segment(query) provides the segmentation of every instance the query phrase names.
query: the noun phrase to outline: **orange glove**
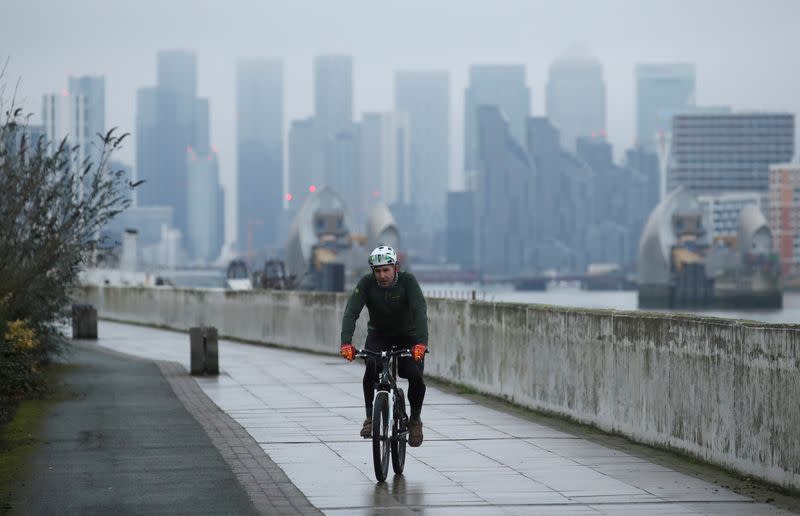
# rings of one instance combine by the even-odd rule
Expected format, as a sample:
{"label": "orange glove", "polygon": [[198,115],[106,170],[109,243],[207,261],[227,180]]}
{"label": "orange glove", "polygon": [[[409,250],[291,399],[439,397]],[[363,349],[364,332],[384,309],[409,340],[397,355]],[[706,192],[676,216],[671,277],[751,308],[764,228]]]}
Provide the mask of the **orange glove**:
{"label": "orange glove", "polygon": [[418,343],[413,346],[411,350],[412,356],[415,361],[421,361],[424,357],[427,349],[427,345],[423,343]]}
{"label": "orange glove", "polygon": [[341,345],[340,350],[340,355],[344,357],[347,361],[353,361],[355,357],[356,353],[356,349],[351,343],[346,343]]}

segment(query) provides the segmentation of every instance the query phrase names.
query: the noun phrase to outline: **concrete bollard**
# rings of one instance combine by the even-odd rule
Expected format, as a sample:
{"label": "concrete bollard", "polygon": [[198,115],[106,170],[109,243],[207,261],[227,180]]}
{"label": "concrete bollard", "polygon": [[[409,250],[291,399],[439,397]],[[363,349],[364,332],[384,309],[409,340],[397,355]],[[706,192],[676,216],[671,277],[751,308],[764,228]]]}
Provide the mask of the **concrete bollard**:
{"label": "concrete bollard", "polygon": [[203,329],[202,327],[193,327],[189,329],[190,341],[190,373],[193,375],[203,374],[205,370],[205,351]]}
{"label": "concrete bollard", "polygon": [[218,330],[214,327],[193,327],[189,329],[190,343],[190,373],[193,375],[199,375],[206,374],[215,375],[219,374],[218,347]]}
{"label": "concrete bollard", "polygon": [[205,358],[206,356],[205,366],[206,374],[215,375],[219,375],[218,346],[218,332],[216,327],[206,327],[205,350]]}
{"label": "concrete bollard", "polygon": [[98,339],[97,320],[97,312],[93,305],[87,304],[73,304],[71,308],[72,320],[72,339]]}

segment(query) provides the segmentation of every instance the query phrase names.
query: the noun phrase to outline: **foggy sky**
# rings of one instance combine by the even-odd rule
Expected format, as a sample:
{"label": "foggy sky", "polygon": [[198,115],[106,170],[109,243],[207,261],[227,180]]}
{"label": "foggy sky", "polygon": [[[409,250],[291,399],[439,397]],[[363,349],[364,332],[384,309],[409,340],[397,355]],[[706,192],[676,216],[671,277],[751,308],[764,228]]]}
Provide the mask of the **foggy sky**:
{"label": "foggy sky", "polygon": [[[534,116],[544,115],[544,94],[549,64],[573,45],[584,45],[602,62],[607,93],[607,133],[618,157],[635,141],[635,94],[634,65],[639,62],[685,61],[697,64],[697,104],[731,105],[735,110],[776,110],[800,113],[800,45],[796,44],[800,2],[793,0],[738,1],[552,0],[405,0],[401,2],[374,0],[305,0],[267,1],[141,0],[134,2],[87,0],[29,0],[6,2],[0,8],[4,26],[0,32],[0,57],[11,57],[4,81],[11,86],[20,78],[18,98],[38,123],[42,94],[64,90],[69,75],[104,75],[106,79],[106,124],[134,132],[136,89],[156,84],[156,52],[165,49],[194,50],[198,60],[198,96],[211,98],[211,140],[220,150],[220,172],[228,193],[235,191],[235,64],[239,58],[276,57],[284,59],[286,129],[292,120],[313,114],[312,57],[324,53],[344,53],[354,56],[354,107],[357,120],[364,111],[392,110],[394,71],[412,69],[443,69],[451,72],[451,187],[462,187],[464,90],[470,63],[520,63],[526,66]],[[134,139],[116,157],[134,165]]]}

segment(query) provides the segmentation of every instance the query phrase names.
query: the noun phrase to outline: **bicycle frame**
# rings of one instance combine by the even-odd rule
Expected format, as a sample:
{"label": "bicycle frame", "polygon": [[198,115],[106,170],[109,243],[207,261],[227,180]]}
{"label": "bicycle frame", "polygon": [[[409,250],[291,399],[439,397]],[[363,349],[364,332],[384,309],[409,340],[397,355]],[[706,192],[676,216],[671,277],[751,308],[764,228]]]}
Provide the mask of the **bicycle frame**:
{"label": "bicycle frame", "polygon": [[365,349],[360,350],[355,357],[367,358],[372,357],[378,359],[380,368],[377,374],[374,390],[376,394],[379,392],[384,391],[391,395],[389,396],[390,408],[390,414],[394,415],[394,404],[398,389],[397,384],[397,357],[410,357],[412,356],[408,349],[404,348],[395,348],[389,351],[383,351],[377,352]]}

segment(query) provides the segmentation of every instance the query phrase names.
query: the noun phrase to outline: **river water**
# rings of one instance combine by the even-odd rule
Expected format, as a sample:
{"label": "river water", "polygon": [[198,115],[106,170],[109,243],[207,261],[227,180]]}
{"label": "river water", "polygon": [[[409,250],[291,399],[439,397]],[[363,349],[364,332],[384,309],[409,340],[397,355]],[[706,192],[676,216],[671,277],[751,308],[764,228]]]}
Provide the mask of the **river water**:
{"label": "river water", "polygon": [[[576,286],[557,286],[545,291],[515,291],[511,285],[483,285],[422,283],[421,287],[426,296],[468,299],[475,289],[476,299],[489,301],[554,305],[569,307],[600,308],[626,310],[637,310],[637,291],[585,291]],[[775,323],[800,323],[800,292],[785,292],[784,297],[784,307],[780,310],[724,311],[720,310],[708,311],[681,311],[726,318],[743,319]]]}

